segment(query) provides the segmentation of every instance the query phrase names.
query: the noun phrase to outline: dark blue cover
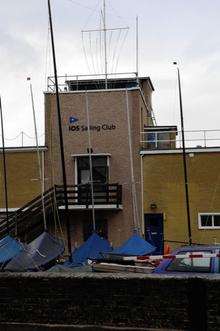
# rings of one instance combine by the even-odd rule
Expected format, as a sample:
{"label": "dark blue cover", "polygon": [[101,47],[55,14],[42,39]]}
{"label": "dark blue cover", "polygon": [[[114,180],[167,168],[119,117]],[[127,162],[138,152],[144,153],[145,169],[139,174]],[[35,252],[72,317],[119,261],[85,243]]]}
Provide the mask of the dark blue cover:
{"label": "dark blue cover", "polygon": [[23,250],[23,245],[20,243],[15,239],[8,235],[6,236],[0,240],[0,264],[4,264],[10,260],[18,254]]}
{"label": "dark blue cover", "polygon": [[142,237],[137,234],[133,234],[132,236],[119,247],[114,249],[111,253],[112,254],[118,255],[133,256],[140,256],[148,254],[150,254],[156,250],[156,247],[153,246],[142,238]]}
{"label": "dark blue cover", "polygon": [[10,261],[7,265],[4,270],[9,271],[15,271],[19,272],[24,271],[31,271],[44,270],[50,262],[54,261],[58,257],[64,252],[64,244],[62,240],[57,238],[46,232],[43,232],[42,234],[26,246],[24,250]]}
{"label": "dark blue cover", "polygon": [[70,267],[78,266],[83,265],[87,262],[88,259],[96,259],[101,258],[101,253],[108,252],[110,252],[112,249],[109,243],[106,239],[102,238],[94,232],[87,240],[87,241],[83,243],[80,247],[74,250],[72,254],[72,263],[69,262],[65,262],[65,265],[67,265]]}

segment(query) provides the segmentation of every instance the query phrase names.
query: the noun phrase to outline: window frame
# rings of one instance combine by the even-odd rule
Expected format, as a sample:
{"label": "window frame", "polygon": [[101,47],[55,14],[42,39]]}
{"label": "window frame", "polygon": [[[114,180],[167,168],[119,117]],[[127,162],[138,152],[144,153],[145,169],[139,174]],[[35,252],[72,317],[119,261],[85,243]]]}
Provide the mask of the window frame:
{"label": "window frame", "polygon": [[[216,215],[220,216],[220,213],[198,213],[198,228],[202,230],[213,230],[220,229],[220,226],[215,226],[214,223],[214,216]],[[201,216],[211,216],[212,220],[212,225],[210,226],[203,226],[201,220]]]}

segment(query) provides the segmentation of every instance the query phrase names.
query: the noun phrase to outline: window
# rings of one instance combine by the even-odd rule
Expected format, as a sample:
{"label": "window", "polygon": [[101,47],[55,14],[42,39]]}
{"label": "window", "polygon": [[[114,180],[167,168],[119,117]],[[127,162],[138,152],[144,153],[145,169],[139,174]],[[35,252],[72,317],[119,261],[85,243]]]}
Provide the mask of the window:
{"label": "window", "polygon": [[220,213],[199,213],[198,222],[199,229],[220,229]]}
{"label": "window", "polygon": [[150,133],[146,133],[146,140],[148,144],[148,149],[169,149],[171,145],[172,140],[171,142],[170,133],[168,132],[148,132]]}
{"label": "window", "polygon": [[[98,156],[92,155],[92,168],[93,182],[96,183],[107,183],[108,181],[108,172],[107,157],[105,156]],[[81,157],[78,157],[77,160],[78,183],[79,184],[85,184],[89,182],[90,180],[90,167],[89,156],[85,156]]]}
{"label": "window", "polygon": [[[185,258],[177,258],[173,260],[167,268],[166,270],[170,271],[191,272],[210,272],[211,264],[211,258],[191,258],[187,257]],[[212,253],[207,251],[205,252],[200,252],[202,251],[196,252],[191,251],[189,252],[181,252],[177,254],[184,254],[188,253],[193,254],[197,254]]]}

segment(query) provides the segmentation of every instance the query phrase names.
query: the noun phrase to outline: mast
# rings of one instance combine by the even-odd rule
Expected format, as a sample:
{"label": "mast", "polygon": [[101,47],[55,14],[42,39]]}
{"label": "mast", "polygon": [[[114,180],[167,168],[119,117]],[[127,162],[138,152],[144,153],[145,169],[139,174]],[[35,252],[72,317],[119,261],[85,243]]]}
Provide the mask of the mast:
{"label": "mast", "polygon": [[185,195],[186,203],[187,219],[188,231],[188,235],[189,245],[192,245],[191,223],[190,212],[189,198],[188,183],[188,177],[186,159],[185,140],[184,122],[183,113],[182,99],[181,86],[180,71],[178,66],[177,66],[177,62],[173,62],[174,66],[175,64],[177,67],[178,84],[179,94],[180,115],[181,119],[181,124],[182,144],[182,148],[183,152],[182,154],[184,173]]}
{"label": "mast", "polygon": [[4,133],[3,115],[2,111],[1,96],[0,99],[0,108],[1,124],[2,142],[3,160],[3,164],[4,180],[4,184],[5,198],[6,216],[7,233],[9,234],[9,228],[8,219],[9,215],[8,210],[8,198],[7,181],[7,174],[6,163],[5,150]]}
{"label": "mast", "polygon": [[88,98],[88,94],[86,90],[85,94],[86,98],[86,112],[87,120],[88,134],[89,152],[89,160],[90,176],[91,198],[92,196],[92,212],[93,230],[95,233],[96,229],[95,212],[94,203],[95,203],[94,198],[94,190],[93,179],[92,162],[92,157],[91,153],[92,149],[91,141],[90,126],[89,108]]}
{"label": "mast", "polygon": [[67,186],[66,174],[65,163],[64,150],[63,137],[60,106],[60,101],[58,87],[57,71],[56,60],[55,52],[54,39],[53,31],[52,18],[51,11],[50,0],[48,0],[48,6],[49,20],[51,36],[52,54],[53,58],[54,74],[55,79],[56,99],[57,107],[58,125],[59,129],[60,147],[61,161],[62,169],[62,173],[64,189],[64,199],[65,203],[66,219],[67,234],[68,248],[69,259],[72,263],[71,246],[70,228],[69,219],[68,205]]}
{"label": "mast", "polygon": [[106,90],[108,86],[107,83],[108,68],[107,55],[107,37],[106,32],[107,34],[106,25],[106,5],[105,0],[103,0],[103,23],[104,39],[104,50],[105,66],[105,88]]}
{"label": "mast", "polygon": [[136,20],[136,72],[137,78],[138,80],[139,72],[139,19],[137,15]]}
{"label": "mast", "polygon": [[30,83],[29,87],[30,89],[31,100],[33,115],[34,125],[35,135],[35,139],[37,150],[38,165],[39,173],[39,177],[41,184],[41,197],[43,213],[44,229],[46,232],[47,230],[46,215],[45,211],[44,198],[44,178],[42,169],[43,165],[43,158],[42,161],[42,168],[41,165],[39,148],[38,135],[37,131],[36,118],[34,102],[33,90],[30,76],[26,79],[31,82]]}

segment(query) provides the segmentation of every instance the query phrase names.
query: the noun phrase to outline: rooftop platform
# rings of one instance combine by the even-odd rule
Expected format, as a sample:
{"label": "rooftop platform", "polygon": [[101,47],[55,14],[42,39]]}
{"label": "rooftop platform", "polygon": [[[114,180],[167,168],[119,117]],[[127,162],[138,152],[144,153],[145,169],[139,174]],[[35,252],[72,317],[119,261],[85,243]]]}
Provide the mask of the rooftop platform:
{"label": "rooftop platform", "polygon": [[[94,75],[70,75],[58,76],[58,83],[59,91],[62,92],[91,91],[98,90],[106,90],[105,81],[105,74],[96,74]],[[154,89],[153,85],[149,77],[138,77],[137,73],[133,72],[129,73],[116,73],[108,74],[107,79],[107,89],[125,89],[136,88],[141,87],[145,80],[150,86],[153,91]],[[55,81],[54,76],[49,76],[47,82],[47,92],[55,92]]]}

